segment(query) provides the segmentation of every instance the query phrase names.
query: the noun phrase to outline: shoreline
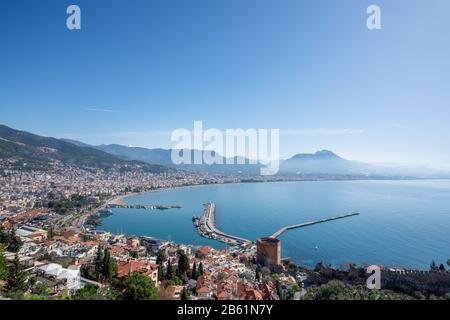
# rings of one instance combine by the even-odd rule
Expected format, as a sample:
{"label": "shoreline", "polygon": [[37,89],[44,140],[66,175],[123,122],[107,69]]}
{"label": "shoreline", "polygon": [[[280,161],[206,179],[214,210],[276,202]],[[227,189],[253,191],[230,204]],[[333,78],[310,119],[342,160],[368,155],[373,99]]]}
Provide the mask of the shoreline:
{"label": "shoreline", "polygon": [[438,180],[445,181],[450,181],[450,179],[434,178],[395,178],[377,179],[373,179],[367,178],[369,179],[310,179],[288,180],[259,181],[250,181],[228,182],[221,183],[199,184],[185,185],[181,186],[167,187],[163,187],[156,189],[131,193],[112,197],[107,204],[111,203],[113,201],[120,201],[126,204],[130,204],[125,201],[126,198],[143,195],[149,193],[165,191],[169,190],[182,189],[196,187],[204,187],[208,186],[234,184],[232,185],[247,184],[274,183],[288,183],[311,182],[347,182],[370,181],[429,181],[434,181]]}
{"label": "shoreline", "polygon": [[[144,191],[124,194],[115,196],[109,199],[108,202],[119,201],[123,201],[127,204],[127,199],[133,197],[153,193],[153,192],[168,191],[174,189],[183,189],[196,187],[204,187],[216,185],[237,184],[246,184],[250,183],[255,184],[265,182],[269,183],[276,182],[290,182],[294,183],[301,182],[343,182],[362,181],[375,182],[390,181],[394,182],[399,181],[405,181],[404,179],[385,179],[380,181],[379,179],[361,179],[357,180],[351,179],[349,180],[294,180],[271,181],[251,182],[245,181],[221,183],[201,184],[184,185],[180,186],[166,187]],[[409,264],[400,264],[395,262],[392,264],[383,264],[382,266],[389,268],[411,269],[418,270],[427,270],[427,267],[420,264],[411,263]],[[299,261],[291,260],[297,265],[307,268],[314,268],[314,265],[305,261]],[[444,181],[449,181],[450,179],[407,179],[406,181],[433,181],[439,180]],[[196,244],[189,241],[185,241],[181,242],[173,241],[175,243],[185,244],[189,246],[200,246]],[[340,263],[332,264],[333,267],[340,268],[342,264],[348,264],[349,262],[345,263]],[[366,265],[371,263],[369,263],[362,261],[354,263],[356,265]],[[219,247],[222,243],[218,241],[219,246],[212,246],[219,250]],[[99,231],[109,231],[105,230],[101,230],[100,226]],[[287,257],[282,257],[282,259],[287,259]],[[152,236],[150,233],[146,235]]]}

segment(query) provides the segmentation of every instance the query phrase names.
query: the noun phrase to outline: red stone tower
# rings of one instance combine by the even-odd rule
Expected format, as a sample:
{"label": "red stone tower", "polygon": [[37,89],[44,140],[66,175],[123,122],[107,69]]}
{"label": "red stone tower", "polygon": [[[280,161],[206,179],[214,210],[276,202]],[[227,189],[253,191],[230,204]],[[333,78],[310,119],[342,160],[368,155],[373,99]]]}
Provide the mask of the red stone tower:
{"label": "red stone tower", "polygon": [[272,269],[272,268],[281,264],[280,243],[280,239],[269,237],[264,238],[259,238],[257,241],[257,262],[261,265]]}

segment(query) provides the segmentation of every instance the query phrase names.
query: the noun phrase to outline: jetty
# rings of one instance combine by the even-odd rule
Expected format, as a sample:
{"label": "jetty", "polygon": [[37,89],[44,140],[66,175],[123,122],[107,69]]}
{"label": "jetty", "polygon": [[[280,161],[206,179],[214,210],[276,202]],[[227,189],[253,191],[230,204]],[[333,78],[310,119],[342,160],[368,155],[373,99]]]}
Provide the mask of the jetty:
{"label": "jetty", "polygon": [[124,201],[123,196],[122,196],[114,198],[105,205],[106,210],[107,209],[121,208],[134,209],[144,209],[151,210],[156,209],[161,210],[174,209],[178,209],[182,207],[179,205],[168,205],[146,204],[145,205],[139,204],[129,204]]}
{"label": "jetty", "polygon": [[278,237],[285,232],[289,230],[306,227],[312,225],[319,224],[335,220],[342,219],[350,217],[359,215],[361,213],[350,213],[352,214],[347,214],[339,216],[321,219],[321,220],[307,222],[305,223],[297,224],[284,227],[280,229],[270,236],[270,238],[276,238]]}
{"label": "jetty", "polygon": [[206,238],[213,239],[227,244],[236,245],[243,245],[253,243],[250,240],[236,236],[228,234],[218,229],[216,225],[216,207],[215,203],[209,202],[203,205],[205,208],[203,216],[199,217],[194,217],[193,221],[200,235]]}
{"label": "jetty", "polygon": [[151,210],[156,209],[161,210],[174,209],[178,209],[182,207],[178,205],[143,205],[135,204],[137,205],[129,204],[109,204],[105,207],[109,209],[118,208],[137,209],[144,209]]}

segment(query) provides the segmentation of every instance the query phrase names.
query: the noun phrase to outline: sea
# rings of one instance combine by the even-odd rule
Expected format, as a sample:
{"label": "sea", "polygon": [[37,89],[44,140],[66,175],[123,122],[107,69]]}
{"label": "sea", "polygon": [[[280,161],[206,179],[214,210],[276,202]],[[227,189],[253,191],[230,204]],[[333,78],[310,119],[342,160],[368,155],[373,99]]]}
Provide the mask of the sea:
{"label": "sea", "polygon": [[193,216],[200,216],[203,212],[203,205],[209,201],[216,203],[216,224],[222,231],[255,241],[259,237],[269,236],[282,227],[349,213],[360,213],[360,215],[288,231],[280,236],[282,257],[291,259],[302,266],[313,267],[318,261],[340,267],[352,263],[428,270],[432,261],[445,264],[450,257],[450,180],[383,180],[361,181],[310,181],[247,183],[195,186],[169,189],[135,195],[124,199],[128,204],[181,205],[180,209],[157,210],[129,209],[113,209],[113,214],[103,220],[98,229],[127,235],[150,236],[179,243],[220,248],[226,247],[222,243],[201,237],[197,232],[192,221]]}

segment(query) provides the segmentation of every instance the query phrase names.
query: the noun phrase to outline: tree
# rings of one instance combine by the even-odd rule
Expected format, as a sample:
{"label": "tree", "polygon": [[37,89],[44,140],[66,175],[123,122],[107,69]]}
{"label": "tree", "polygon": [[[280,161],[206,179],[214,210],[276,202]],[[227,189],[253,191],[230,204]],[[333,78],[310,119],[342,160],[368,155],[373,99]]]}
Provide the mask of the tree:
{"label": "tree", "polygon": [[53,292],[51,288],[47,285],[43,283],[38,283],[34,284],[31,290],[32,292],[32,294],[39,295],[45,295],[50,294]]}
{"label": "tree", "polygon": [[95,266],[91,264],[83,264],[80,268],[80,273],[82,277],[92,280],[96,280],[95,281],[98,279],[97,276],[95,269]]}
{"label": "tree", "polygon": [[105,300],[106,298],[103,294],[102,296],[101,290],[96,286],[91,284],[87,284],[87,285],[80,289],[76,291],[75,295],[73,296],[74,300]]}
{"label": "tree", "polygon": [[180,300],[184,301],[188,300],[189,294],[186,289],[182,289],[184,290],[181,293]]}
{"label": "tree", "polygon": [[447,264],[450,268],[450,259],[447,260]]}
{"label": "tree", "polygon": [[195,280],[197,279],[197,271],[196,262],[194,262],[191,275],[191,278]]}
{"label": "tree", "polygon": [[158,265],[158,276],[160,280],[164,279],[165,274],[164,269],[164,264],[166,260],[167,262],[167,256],[164,250],[159,250],[157,254],[157,257],[156,262]]}
{"label": "tree", "polygon": [[154,283],[151,279],[142,274],[137,272],[134,272],[124,278],[121,285],[123,288],[123,299],[128,300],[158,300],[158,293]]}
{"label": "tree", "polygon": [[159,250],[157,254],[157,256],[156,263],[160,265],[164,263],[168,258],[164,250]]}
{"label": "tree", "polygon": [[198,270],[197,276],[203,276],[204,274],[203,266],[202,262],[200,262]]}
{"label": "tree", "polygon": [[178,254],[179,258],[178,263],[178,274],[180,278],[186,278],[186,274],[189,269],[189,259],[183,250],[178,250]]}
{"label": "tree", "polygon": [[103,257],[102,266],[102,276],[104,280],[109,281],[116,275],[117,271],[117,264],[114,258],[111,258],[110,252],[106,249],[104,252]]}
{"label": "tree", "polygon": [[176,276],[174,276],[174,277],[166,282],[166,287],[171,286],[179,286],[183,285],[183,281],[179,278]]}
{"label": "tree", "polygon": [[180,296],[180,300],[182,301],[186,301],[187,299],[186,291],[187,290],[183,289]]}
{"label": "tree", "polygon": [[283,295],[281,290],[280,277],[278,274],[275,273],[271,275],[271,277],[273,282],[277,293],[281,300],[285,298]]}
{"label": "tree", "polygon": [[2,280],[6,280],[8,275],[8,270],[6,258],[4,256],[4,251],[2,246],[0,243],[0,281]]}
{"label": "tree", "polygon": [[435,271],[437,268],[436,262],[433,260],[430,266],[431,271]]}
{"label": "tree", "polygon": [[260,272],[258,267],[256,270],[255,276],[255,280],[258,282],[260,282],[261,278],[260,277]]}
{"label": "tree", "polygon": [[439,267],[439,271],[444,272],[446,271],[446,269],[444,265],[444,264],[441,263]]}
{"label": "tree", "polygon": [[2,228],[0,228],[0,244],[2,244],[3,245],[5,250],[16,253],[20,250],[23,244],[23,243],[20,238],[16,235],[14,227],[11,231],[7,232],[4,232]]}
{"label": "tree", "polygon": [[18,255],[16,254],[14,259],[11,265],[8,270],[7,284],[6,287],[7,291],[12,292],[22,292],[26,291],[26,287],[27,287],[26,283],[27,277],[25,271],[24,273],[21,264],[20,266],[20,261]]}
{"label": "tree", "polygon": [[100,245],[98,247],[95,260],[94,262],[95,268],[96,280],[99,280],[103,272],[103,251]]}
{"label": "tree", "polygon": [[173,277],[173,272],[170,258],[168,261],[168,262],[166,274],[165,278],[168,280],[172,279]]}
{"label": "tree", "polygon": [[50,240],[52,240],[54,236],[54,229],[52,225],[48,230],[47,234],[47,238]]}

